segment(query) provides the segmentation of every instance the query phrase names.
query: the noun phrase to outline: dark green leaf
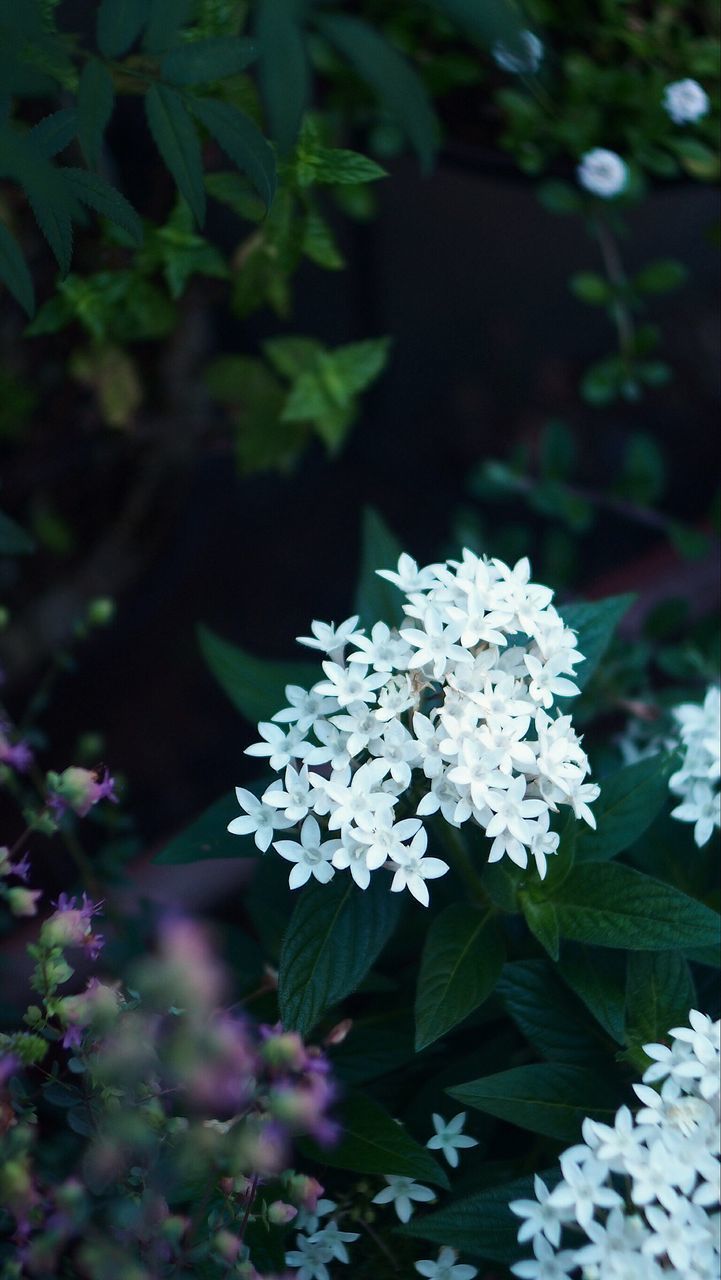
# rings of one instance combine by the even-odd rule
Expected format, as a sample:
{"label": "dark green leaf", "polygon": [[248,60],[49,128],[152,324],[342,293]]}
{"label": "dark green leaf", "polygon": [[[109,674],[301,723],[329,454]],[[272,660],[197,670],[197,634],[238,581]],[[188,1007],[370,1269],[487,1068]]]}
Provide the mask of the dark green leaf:
{"label": "dark green leaf", "polygon": [[539,901],[523,891],[518,898],[527,924],[530,930],[553,960],[558,960],[560,940],[558,918],[553,903],[549,901]]}
{"label": "dark green leaf", "polygon": [[689,1010],[696,1007],[696,998],[692,976],[686,959],[676,951],[654,953],[633,953],[629,954],[626,994],[626,1038],[628,1043],[636,1046],[666,1040],[670,1028],[687,1023]]}
{"label": "dark green leaf", "polygon": [[486,45],[491,45],[498,40],[508,41],[512,43],[518,42],[524,26],[520,9],[506,0],[485,0],[481,3],[476,0],[431,0],[431,2],[471,37]]}
{"label": "dark green leaf", "polygon": [[625,958],[622,953],[615,953],[609,950],[597,951],[591,947],[566,943],[562,950],[558,968],[560,975],[571,989],[586,1006],[600,1025],[620,1044],[624,1044],[625,986]]}
{"label": "dark green leaf", "polygon": [[100,161],[104,134],[114,108],[114,91],[112,78],[106,67],[97,59],[89,59],[81,73],[78,89],[78,135],[87,163],[93,168],[97,167]]}
{"label": "dark green leaf", "polygon": [[492,910],[482,912],[462,903],[455,903],[446,908],[433,922],[429,930],[423,952],[416,996],[416,1049],[421,1050],[460,1023],[488,997],[494,989],[504,962],[505,952],[503,937]]}
{"label": "dark green leaf", "polygon": [[574,680],[581,690],[585,687],[597,668],[611,641],[614,631],[634,600],[633,595],[627,594],[593,602],[564,605],[559,608],[559,612],[565,623],[578,633],[578,650],[584,654],[585,660],[575,671]]}
{"label": "dark green leaf", "polygon": [[592,806],[597,825],[596,831],[585,824],[579,824],[576,841],[576,862],[605,861],[631,846],[651,824],[668,800],[668,780],[676,765],[675,758],[666,752],[627,765],[600,779],[601,794]]}
{"label": "dark green leaf", "polygon": [[50,158],[65,150],[76,137],[78,130],[78,117],[76,111],[71,108],[63,108],[39,121],[29,132],[28,138],[41,156]]}
{"label": "dark green leaf", "polygon": [[[442,1246],[451,1246],[471,1256],[491,1262],[510,1263],[518,1260],[520,1249],[517,1238],[519,1218],[510,1211],[509,1204],[515,1199],[534,1199],[533,1177],[527,1176],[499,1186],[483,1190],[463,1199],[453,1201],[434,1213],[416,1217],[401,1230],[404,1235],[431,1241]],[[547,1186],[552,1187],[561,1179],[558,1167],[540,1172],[540,1176]]]}
{"label": "dark green leaf", "polygon": [[540,184],[538,188],[538,197],[542,205],[551,213],[564,215],[575,214],[581,211],[583,204],[582,196],[578,190],[569,183],[555,180],[550,180]]}
{"label": "dark green leaf", "polygon": [[246,173],[267,206],[271,205],[275,194],[277,179],[274,154],[264,137],[249,117],[229,103],[205,98],[193,100],[191,105],[194,113],[229,157],[241,171]]}
{"label": "dark green leaf", "polygon": [[613,296],[613,291],[608,281],[596,273],[588,272],[579,272],[570,277],[569,286],[573,294],[582,301],[590,305],[606,305]]}
{"label": "dark green leaf", "polygon": [[248,39],[221,37],[194,41],[171,50],[162,60],[161,73],[164,79],[181,86],[207,83],[237,74],[251,64],[257,56],[257,45]]}
{"label": "dark green leaf", "polygon": [[35,308],[35,297],[32,279],[24,258],[16,242],[1,220],[0,222],[0,277],[8,289],[23,308],[28,316],[32,316]]}
{"label": "dark green leaf", "polygon": [[525,960],[507,964],[504,968],[496,990],[512,1018],[523,1034],[540,1054],[554,1062],[589,1066],[598,1064],[600,1046],[589,1020],[584,1015],[584,1010],[556,978],[552,967],[546,960]]}
{"label": "dark green leaf", "polygon": [[[157,864],[182,864],[215,858],[252,857],[258,854],[253,838],[231,835],[227,830],[228,823],[242,813],[234,793],[228,793],[221,797],[165,845],[153,860]],[[251,790],[265,791],[268,785],[265,781],[256,787],[247,788]]]}
{"label": "dark green leaf", "polygon": [[437,123],[431,102],[422,81],[402,55],[372,27],[360,19],[344,14],[328,14],[318,18],[321,31],[351,63],[361,78],[377,95],[386,110],[398,123],[418,154],[423,170],[428,171],[432,167],[437,147]]}
{"label": "dark green leaf", "polygon": [[607,1121],[613,1117],[619,1102],[618,1093],[612,1082],[583,1068],[565,1064],[533,1064],[508,1070],[446,1090],[456,1100],[530,1131],[566,1142],[574,1142],[578,1137],[585,1116]]}
{"label": "dark green leaf", "polygon": [[679,261],[672,259],[665,259],[649,264],[636,275],[633,282],[636,288],[642,292],[655,294],[673,291],[685,283],[688,275],[686,267]]}
{"label": "dark green leaf", "polygon": [[310,96],[310,68],[305,47],[304,33],[298,18],[299,6],[292,0],[259,0],[256,31],[260,47],[260,85],[268,119],[270,133],[282,155],[291,150],[297,138],[303,114]]}
{"label": "dark green leaf", "polygon": [[136,212],[125,198],[99,175],[80,168],[68,167],[62,171],[69,186],[77,200],[91,207],[97,212],[123,228],[132,238],[136,244],[141,243],[143,236],[142,222]]}
{"label": "dark green leaf", "polygon": [[371,1098],[360,1094],[352,1094],[344,1099],[334,1111],[342,1130],[342,1135],[338,1143],[329,1148],[319,1148],[308,1140],[298,1145],[321,1164],[355,1173],[366,1174],[404,1176],[448,1188],[448,1181],[444,1172],[427,1150],[414,1140],[405,1129]]}
{"label": "dark green leaf", "polygon": [[299,335],[285,335],[266,341],[263,345],[263,351],[278,373],[293,381],[303,373],[314,367],[322,347],[317,340]]}
{"label": "dark green leaf", "polygon": [[[34,540],[10,517],[0,510],[0,555],[7,556],[13,556],[31,553],[35,548]],[[2,252],[2,226],[0,222],[0,255]]]}
{"label": "dark green leaf", "polygon": [[299,161],[298,166],[299,179],[302,185],[309,185],[314,182],[335,185],[353,185],[377,180],[388,175],[387,171],[369,157],[355,151],[337,148],[315,148],[308,156]]}
{"label": "dark green leaf", "polygon": [[554,904],[562,937],[606,947],[633,950],[663,950],[719,945],[719,916],[707,906],[672,887],[624,865],[588,863],[576,866],[554,895]]}
{"label": "dark green leaf", "polygon": [[153,54],[163,53],[174,45],[178,39],[180,30],[191,14],[193,7],[193,0],[150,0],[149,14],[143,42],[144,49]]}
{"label": "dark green leaf", "polygon": [[359,577],[355,600],[355,608],[365,626],[371,626],[380,619],[390,625],[401,625],[405,616],[402,610],[402,594],[396,586],[378,575],[377,569],[396,570],[402,546],[377,512],[372,508],[365,508],[363,515],[361,558]]}
{"label": "dark green leaf", "polygon": [[99,49],[104,56],[111,59],[120,57],[126,53],[136,40],[147,18],[149,9],[149,0],[101,0],[97,18],[97,40]]}
{"label": "dark green leaf", "polygon": [[150,88],[145,99],[148,122],[155,143],[179,190],[191,208],[198,224],[202,226],[205,215],[205,195],[200,144],[194,124],[179,93],[163,85],[155,84]]}
{"label": "dark green leaf", "polygon": [[198,639],[205,661],[220,685],[233,703],[249,721],[254,722],[270,718],[286,704],[285,689],[288,684],[309,688],[319,679],[319,668],[314,664],[300,661],[288,662],[260,659],[221,638],[204,625],[198,628]]}
{"label": "dark green leaf", "polygon": [[360,890],[349,876],[337,875],[328,885],[312,883],[301,892],[286,933],[281,954],[278,998],[283,1025],[307,1035],[325,1011],[355,990],[372,966],[396,926],[401,911],[398,896],[390,893],[385,877],[374,876],[367,891]]}

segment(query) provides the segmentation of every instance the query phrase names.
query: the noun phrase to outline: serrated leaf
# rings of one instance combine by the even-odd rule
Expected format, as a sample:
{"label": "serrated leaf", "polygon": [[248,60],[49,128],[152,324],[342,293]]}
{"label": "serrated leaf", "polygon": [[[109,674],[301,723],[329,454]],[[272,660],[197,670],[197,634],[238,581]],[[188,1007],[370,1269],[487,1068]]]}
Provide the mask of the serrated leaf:
{"label": "serrated leaf", "polygon": [[1,220],[0,223],[0,278],[30,318],[33,314],[35,309],[35,298],[33,282],[25,260],[18,245]]}
{"label": "serrated leaf", "polygon": [[48,159],[65,150],[76,137],[78,128],[78,115],[74,108],[63,108],[43,118],[29,131],[28,138],[39,154]]}
{"label": "serrated leaf", "polygon": [[339,249],[329,225],[316,209],[312,208],[308,210],[305,222],[302,245],[303,253],[312,261],[327,270],[341,270],[345,265],[345,260]]}
{"label": "serrated leaf", "polygon": [[[25,530],[10,517],[0,510],[0,555],[7,556],[12,556],[32,553],[35,548],[35,543]],[[4,228],[0,222],[0,255],[2,252],[2,232]]]}
{"label": "serrated leaf", "polygon": [[143,237],[143,227],[140,217],[122,194],[112,187],[99,175],[80,168],[67,167],[61,170],[70,188],[78,201],[91,207],[98,213],[123,228],[131,237],[136,244],[141,244]]}
{"label": "serrated leaf", "polygon": [[320,1148],[307,1140],[300,1143],[301,1150],[322,1164],[354,1173],[403,1176],[448,1188],[448,1180],[443,1170],[427,1150],[414,1140],[403,1126],[370,1097],[357,1093],[352,1093],[344,1099],[333,1112],[341,1127],[340,1141],[329,1148]]}
{"label": "serrated leaf", "polygon": [[261,91],[268,119],[270,133],[282,156],[291,150],[297,138],[303,114],[310,98],[310,68],[306,51],[304,33],[298,18],[299,6],[292,0],[258,0],[256,29],[260,50],[259,74]]}
{"label": "serrated leaf", "polygon": [[424,171],[431,170],[437,149],[437,122],[430,99],[422,81],[404,57],[382,36],[368,24],[353,16],[335,13],[318,16],[318,24],[322,32],[350,62],[363,81],[376,93],[385,109],[398,123],[417,153]]}
{"label": "serrated leaf", "polygon": [[387,362],[390,340],[386,337],[364,340],[339,347],[332,354],[333,372],[340,381],[346,393],[355,394],[367,388],[378,376]]}
{"label": "serrated leaf", "polygon": [[174,45],[178,39],[181,27],[188,21],[193,9],[193,0],[149,0],[149,11],[143,43],[143,48],[153,54],[163,53]]}
{"label": "serrated leaf", "polygon": [[101,0],[97,18],[97,43],[102,54],[107,58],[113,59],[120,57],[126,53],[137,39],[147,18],[149,10],[149,0]]}
{"label": "serrated leaf", "polygon": [[106,67],[97,59],[90,58],[81,72],[78,88],[78,135],[87,163],[94,168],[99,165],[105,131],[112,114],[114,105],[114,91],[112,78]]}
{"label": "serrated leaf", "polygon": [[224,171],[205,175],[205,188],[211,196],[229,207],[241,218],[259,223],[265,215],[266,209],[264,203],[257,195],[246,177],[234,171]]}
{"label": "serrated leaf", "polygon": [[579,665],[574,674],[574,681],[580,689],[585,688],[598,666],[610,643],[617,626],[632,604],[635,597],[629,594],[606,598],[597,602],[584,602],[560,606],[558,611],[566,625],[577,631],[579,651],[584,654],[585,661]]}
{"label": "serrated leaf", "polygon": [[666,1040],[670,1028],[687,1022],[689,1010],[696,1007],[696,996],[692,976],[686,959],[679,952],[661,952],[657,953],[633,953],[629,954],[626,993],[626,1039],[629,1044],[638,1046]]}
{"label": "serrated leaf", "polygon": [[[509,1209],[510,1202],[517,1199],[533,1200],[535,1194],[532,1176],[527,1176],[451,1202],[436,1212],[416,1217],[401,1230],[403,1235],[431,1241],[442,1246],[451,1246],[471,1256],[492,1262],[511,1263],[518,1259],[520,1247],[517,1240],[519,1220]],[[550,1189],[560,1180],[560,1170],[556,1167],[541,1172],[540,1177]]]}
{"label": "serrated leaf", "polygon": [[614,953],[608,950],[600,952],[588,946],[565,943],[562,949],[557,971],[564,981],[582,1002],[602,1027],[620,1044],[624,1043],[625,985],[625,956],[621,953]]}
{"label": "serrated leaf", "polygon": [[577,1001],[557,979],[552,966],[546,960],[522,960],[505,965],[495,990],[521,1032],[541,1055],[553,1062],[592,1066],[598,1064],[600,1047],[598,1036],[593,1034],[593,1025],[584,1015],[584,1011]]}
{"label": "serrated leaf", "polygon": [[394,585],[378,575],[377,569],[396,570],[399,557],[403,549],[399,541],[374,508],[366,507],[363,512],[361,551],[359,575],[355,598],[355,610],[365,625],[371,626],[378,620],[385,621],[389,626],[400,625],[405,617],[402,610],[402,593]]}
{"label": "serrated leaf", "polygon": [[674,757],[666,752],[623,767],[600,779],[601,793],[592,806],[597,825],[595,830],[585,824],[580,824],[576,837],[576,863],[606,861],[633,845],[668,802],[668,781],[676,765]]}
{"label": "serrated leaf", "polygon": [[663,950],[717,946],[721,938],[718,913],[675,888],[624,865],[587,863],[575,866],[567,878],[555,891],[553,901],[562,937],[606,947],[633,950]]}
{"label": "serrated leaf", "polygon": [[62,275],[66,275],[70,267],[73,244],[72,220],[79,215],[80,210],[67,185],[60,176],[60,171],[56,171],[48,163],[23,172],[20,178],[36,220],[55,257]]}
{"label": "serrated leaf", "polygon": [[559,955],[560,940],[559,925],[557,914],[552,901],[540,901],[525,892],[521,892],[519,896],[519,902],[529,929],[553,960],[557,960]]}
{"label": "serrated leaf", "polygon": [[278,373],[292,381],[314,366],[322,346],[317,340],[298,335],[289,335],[267,340],[263,345],[263,351]]}
{"label": "serrated leaf", "polygon": [[268,719],[286,704],[285,691],[286,685],[299,685],[307,690],[317,681],[320,673],[317,665],[299,660],[294,662],[260,659],[220,637],[210,629],[202,625],[198,629],[198,640],[205,662],[226,694],[241,713],[251,722]]}
{"label": "serrated leaf", "polygon": [[173,49],[165,55],[161,63],[161,73],[163,78],[172,84],[182,86],[208,83],[238,74],[247,68],[258,56],[257,45],[251,40],[239,38],[220,37],[194,41]]}
{"label": "serrated leaf", "polygon": [[241,171],[245,172],[268,207],[272,204],[277,184],[276,166],[273,151],[259,130],[249,117],[229,103],[203,98],[191,100],[192,110],[220,146]]}
{"label": "serrated leaf", "polygon": [[371,158],[352,150],[337,148],[315,148],[307,157],[303,156],[298,164],[300,185],[315,183],[335,185],[354,185],[374,181],[387,176],[387,171]]}
{"label": "serrated leaf", "polygon": [[446,908],[431,924],[422,955],[415,1003],[416,1049],[420,1050],[437,1040],[461,1022],[491,994],[499,977],[505,956],[504,941],[493,910],[482,912],[459,902]]}
{"label": "serrated leaf", "polygon": [[149,127],[155,143],[180,192],[187,201],[199,225],[203,225],[205,214],[205,194],[200,143],[195,127],[182,98],[175,90],[160,84],[154,84],[146,94],[145,103]]}
{"label": "serrated leaf", "polygon": [[587,1116],[608,1122],[614,1115],[619,1102],[618,1092],[611,1081],[584,1068],[566,1064],[529,1064],[451,1088],[446,1091],[464,1106],[470,1106],[535,1133],[566,1142],[574,1142],[579,1136],[583,1119]]}
{"label": "serrated leaf", "polygon": [[[232,792],[222,796],[166,844],[154,858],[153,862],[160,865],[183,864],[214,858],[256,857],[259,852],[252,837],[234,836],[227,831],[228,823],[241,813],[237,799]],[[247,788],[255,793],[266,791],[267,781]]]}
{"label": "serrated leaf", "polygon": [[360,890],[349,875],[338,875],[325,886],[314,882],[302,890],[285,934],[280,962],[278,995],[281,1018],[285,1026],[307,1036],[325,1011],[354,991],[372,966],[397,924],[401,908],[397,895],[391,894],[385,877],[373,877],[367,891]]}

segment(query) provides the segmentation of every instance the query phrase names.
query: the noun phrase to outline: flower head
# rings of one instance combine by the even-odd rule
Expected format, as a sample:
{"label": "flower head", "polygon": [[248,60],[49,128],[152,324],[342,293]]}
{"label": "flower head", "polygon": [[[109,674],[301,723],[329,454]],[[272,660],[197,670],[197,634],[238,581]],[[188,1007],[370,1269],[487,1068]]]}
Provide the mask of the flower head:
{"label": "flower head", "polygon": [[706,92],[698,82],[690,77],[666,85],[663,96],[663,106],[669,116],[674,123],[680,125],[694,123],[705,116],[710,110],[710,100]]}
{"label": "flower head", "polygon": [[605,148],[597,147],[585,153],[577,169],[577,175],[580,185],[592,194],[603,199],[612,199],[621,194],[628,184],[629,172],[627,164],[617,153]]}

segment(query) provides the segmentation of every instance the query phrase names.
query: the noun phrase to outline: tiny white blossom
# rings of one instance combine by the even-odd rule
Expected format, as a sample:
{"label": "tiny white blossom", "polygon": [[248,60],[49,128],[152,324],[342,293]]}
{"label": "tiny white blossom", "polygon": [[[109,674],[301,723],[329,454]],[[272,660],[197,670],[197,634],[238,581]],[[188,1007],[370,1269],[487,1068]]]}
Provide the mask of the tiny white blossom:
{"label": "tiny white blossom", "polygon": [[672,83],[666,86],[663,96],[663,105],[668,115],[675,124],[682,125],[689,123],[694,123],[705,116],[710,110],[710,99],[701,85],[695,79],[687,78]]}
{"label": "tiny white blossom", "polygon": [[385,570],[376,570],[377,575],[391,582],[406,594],[426,590],[434,584],[435,576],[431,568],[419,569],[417,563],[406,553],[402,553],[399,558],[397,571]]}
{"label": "tiny white blossom", "polygon": [[307,647],[319,650],[333,657],[342,655],[345,646],[356,639],[363,632],[356,629],[359,619],[355,614],[336,627],[334,623],[326,623],[315,620],[311,624],[312,636],[297,637],[297,642]]}
{"label": "tiny white blossom", "polygon": [[245,810],[244,814],[232,820],[226,829],[232,834],[243,835],[253,834],[257,848],[264,852],[269,848],[276,830],[286,829],[293,824],[272,805],[260,799],[247,789],[238,787],[234,790],[240,806]]}
{"label": "tiny white blossom", "polygon": [[449,1247],[442,1247],[436,1260],[421,1260],[415,1263],[415,1270],[427,1280],[473,1280],[478,1274],[477,1268],[466,1264],[457,1264],[458,1255],[455,1250]]}
{"label": "tiny white blossom", "polygon": [[516,1200],[509,1203],[510,1210],[516,1215],[525,1219],[518,1231],[518,1239],[520,1243],[532,1240],[538,1235],[544,1235],[549,1242],[556,1247],[560,1245],[562,1216],[560,1210],[549,1201],[550,1192],[547,1186],[538,1175],[534,1175],[535,1200]]}
{"label": "tiny white blossom", "polygon": [[298,1270],[295,1280],[330,1280],[330,1273],[326,1264],[331,1261],[332,1255],[328,1246],[322,1241],[314,1241],[300,1234],[296,1238],[296,1249],[289,1251],[285,1254],[285,1261],[286,1265]]}
{"label": "tiny white blossom", "polygon": [[618,154],[608,149],[599,147],[591,150],[584,155],[577,169],[577,175],[580,185],[592,194],[604,199],[611,199],[621,194],[627,185],[629,176],[628,166]]}
{"label": "tiny white blossom", "polygon": [[271,722],[259,722],[258,727],[263,741],[252,744],[245,749],[245,754],[255,757],[268,757],[270,767],[276,771],[283,769],[294,759],[302,759],[310,749],[299,726],[293,724],[286,731],[278,724]]}
{"label": "tiny white blossom", "polygon": [[310,1237],[311,1243],[322,1245],[330,1254],[330,1259],[348,1264],[350,1260],[345,1244],[355,1242],[359,1237],[358,1233],[342,1231],[335,1221],[330,1221],[326,1226],[316,1232]]}
{"label": "tiny white blossom", "polygon": [[313,816],[307,816],[302,825],[300,835],[300,842],[288,840],[274,841],[274,847],[282,857],[294,863],[289,876],[289,884],[291,889],[299,888],[307,882],[312,876],[321,883],[326,884],[335,874],[332,859],[339,846],[339,840],[322,841],[319,824]]}
{"label": "tiny white blossom", "polygon": [[497,65],[502,69],[516,75],[531,74],[536,74],[542,64],[544,53],[543,43],[531,30],[525,29],[519,32],[516,39],[505,41],[497,40],[492,47],[492,55]]}
{"label": "tiny white blossom", "polygon": [[408,1177],[392,1175],[386,1175],[385,1180],[388,1185],[374,1196],[372,1203],[381,1205],[392,1204],[399,1219],[403,1223],[407,1223],[413,1214],[415,1203],[429,1203],[436,1199],[435,1193],[429,1188]]}
{"label": "tiny white blossom", "polygon": [[447,1122],[439,1114],[433,1113],[432,1120],[435,1132],[426,1145],[430,1150],[440,1150],[448,1163],[453,1168],[457,1168],[459,1163],[458,1150],[471,1148],[479,1145],[476,1139],[462,1133],[466,1118],[466,1112],[461,1112]]}

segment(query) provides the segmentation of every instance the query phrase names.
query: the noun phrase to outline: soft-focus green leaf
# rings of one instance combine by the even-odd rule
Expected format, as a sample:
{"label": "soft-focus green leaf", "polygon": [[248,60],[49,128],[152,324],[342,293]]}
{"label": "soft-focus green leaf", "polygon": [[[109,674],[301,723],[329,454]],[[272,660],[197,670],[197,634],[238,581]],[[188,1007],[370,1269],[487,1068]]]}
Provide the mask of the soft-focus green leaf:
{"label": "soft-focus green leaf", "polygon": [[609,282],[596,273],[588,272],[580,272],[575,274],[570,278],[569,285],[572,293],[582,301],[590,305],[607,305],[613,296],[613,291]]}
{"label": "soft-focus green leaf", "polygon": [[[157,864],[184,864],[214,858],[252,857],[259,855],[252,836],[232,836],[227,830],[228,823],[242,813],[234,792],[222,796],[185,828],[170,840],[152,860]],[[266,780],[256,788],[250,787],[246,789],[264,791],[268,785]]]}
{"label": "soft-focus green leaf", "polygon": [[595,830],[585,824],[580,824],[576,837],[576,863],[606,861],[632,845],[647,829],[668,802],[668,780],[677,764],[674,756],[665,752],[622,767],[600,779],[601,794],[592,806],[597,825]]}
{"label": "soft-focus green leaf", "polygon": [[72,108],[63,108],[40,120],[29,132],[28,139],[39,153],[46,158],[50,158],[58,154],[67,148],[77,135],[78,129],[78,117],[76,111]]}
{"label": "soft-focus green leaf", "polygon": [[301,1149],[322,1164],[360,1174],[405,1176],[425,1183],[429,1182],[447,1189],[448,1181],[443,1170],[429,1152],[409,1135],[406,1129],[371,1098],[361,1094],[351,1093],[333,1110],[342,1130],[339,1142],[328,1148],[320,1148],[308,1141],[300,1142]]}
{"label": "soft-focus green leaf", "polygon": [[246,173],[266,205],[271,206],[276,191],[277,179],[274,154],[268,143],[250,118],[230,103],[203,98],[192,100],[192,110],[222,149],[242,172]]}
{"label": "soft-focus green leaf", "polygon": [[102,62],[92,57],[86,63],[81,73],[78,88],[78,136],[87,162],[92,168],[96,168],[100,161],[104,134],[113,111],[114,103],[114,91],[112,77]]}
{"label": "soft-focus green leaf", "polygon": [[460,902],[449,906],[433,921],[427,936],[422,956],[416,996],[416,1049],[420,1050],[438,1039],[462,1021],[482,1003],[494,989],[504,962],[505,952],[503,937],[493,911],[479,911]]}
{"label": "soft-focus green leaf", "polygon": [[200,144],[195,126],[179,93],[161,84],[154,84],[147,93],[145,101],[149,127],[155,143],[180,192],[188,203],[199,225],[203,225],[205,214],[205,194]]}
{"label": "soft-focus green leaf", "polygon": [[614,1082],[585,1068],[564,1064],[545,1063],[518,1067],[448,1089],[448,1093],[463,1105],[473,1107],[525,1129],[566,1142],[578,1140],[583,1119],[587,1116],[608,1122],[614,1115],[620,1099]]}
{"label": "soft-focus green leaf", "polygon": [[[31,553],[35,548],[35,544],[32,538],[10,517],[0,510],[0,555],[7,556],[13,556]],[[0,247],[2,242],[0,236]]]}
{"label": "soft-focus green leaf", "polygon": [[314,366],[322,346],[316,339],[293,335],[286,335],[266,341],[263,345],[264,352],[276,370],[284,377],[294,379]]}
{"label": "soft-focus green leaf", "polygon": [[322,148],[316,147],[307,156],[302,155],[298,162],[298,174],[301,185],[307,186],[313,183],[336,185],[352,185],[374,181],[387,176],[387,172],[375,161],[359,152],[338,148]]}
{"label": "soft-focus green leaf", "polygon": [[585,660],[575,669],[574,681],[581,690],[586,686],[597,668],[610,643],[617,626],[635,599],[631,594],[605,598],[596,602],[585,602],[563,605],[558,610],[566,625],[577,632],[577,643],[579,651],[584,654]]}
{"label": "soft-focus green leaf", "polygon": [[250,40],[237,38],[208,38],[178,46],[165,55],[161,64],[161,72],[164,79],[175,85],[181,86],[210,83],[242,72],[256,59],[258,51],[256,44]]}
{"label": "soft-focus green leaf", "polygon": [[283,1025],[307,1036],[324,1012],[353,992],[370,969],[396,926],[401,907],[398,895],[391,894],[385,877],[374,876],[366,892],[359,889],[349,875],[337,874],[329,884],[323,885],[313,882],[301,891],[284,939],[280,963],[278,999]]}
{"label": "soft-focus green leaf", "polygon": [[664,259],[649,264],[640,271],[634,278],[634,285],[640,292],[656,294],[673,291],[685,283],[688,275],[686,267],[680,262],[674,259]]}
{"label": "soft-focus green leaf", "polygon": [[299,7],[295,0],[259,0],[257,7],[257,21],[256,32],[260,49],[260,84],[268,118],[270,133],[282,155],[290,151],[296,141],[302,117],[310,96],[310,68],[306,51],[304,33],[299,20]]}
{"label": "soft-focus green leaf", "polygon": [[150,0],[148,18],[143,43],[144,49],[153,54],[162,53],[174,46],[179,37],[180,29],[191,16],[193,8],[193,0]]}
{"label": "soft-focus green leaf", "polygon": [[1,220],[0,223],[0,278],[24,310],[28,316],[32,316],[35,308],[35,298],[33,282],[25,260],[16,242]]}
{"label": "soft-focus green leaf", "polygon": [[107,58],[112,59],[120,57],[126,53],[138,37],[147,19],[151,0],[101,0],[97,17],[97,40],[100,51]]}
{"label": "soft-focus green leaf", "polygon": [[476,0],[431,0],[432,4],[441,11],[470,36],[488,47],[499,40],[517,43],[523,29],[522,11],[507,0],[485,0],[481,3]]}
{"label": "soft-focus green leaf", "polygon": [[[434,1242],[439,1245],[453,1247],[473,1257],[500,1264],[515,1262],[519,1258],[520,1247],[517,1239],[519,1219],[509,1208],[510,1202],[517,1199],[534,1199],[533,1179],[530,1175],[451,1202],[436,1212],[417,1216],[401,1230],[404,1235]],[[557,1166],[539,1173],[546,1186],[552,1187],[559,1181],[560,1171]]]}
{"label": "soft-focus green leaf", "polygon": [[319,668],[313,663],[300,661],[292,662],[260,659],[223,639],[205,626],[199,626],[198,639],[203,656],[210,670],[233,703],[250,722],[269,719],[286,704],[285,685],[299,685],[307,689],[319,679]]}
{"label": "soft-focus green leaf", "polygon": [[137,245],[143,239],[143,229],[141,219],[126,199],[99,175],[80,168],[63,168],[64,177],[76,199],[123,228]]}
{"label": "soft-focus green leaf", "polygon": [[363,515],[361,555],[359,576],[355,599],[355,609],[365,626],[370,627],[377,621],[385,621],[389,626],[401,624],[405,616],[402,610],[402,594],[396,586],[378,575],[377,570],[386,569],[396,571],[399,557],[403,549],[399,541],[387,526],[378,512],[371,508],[365,508]]}

